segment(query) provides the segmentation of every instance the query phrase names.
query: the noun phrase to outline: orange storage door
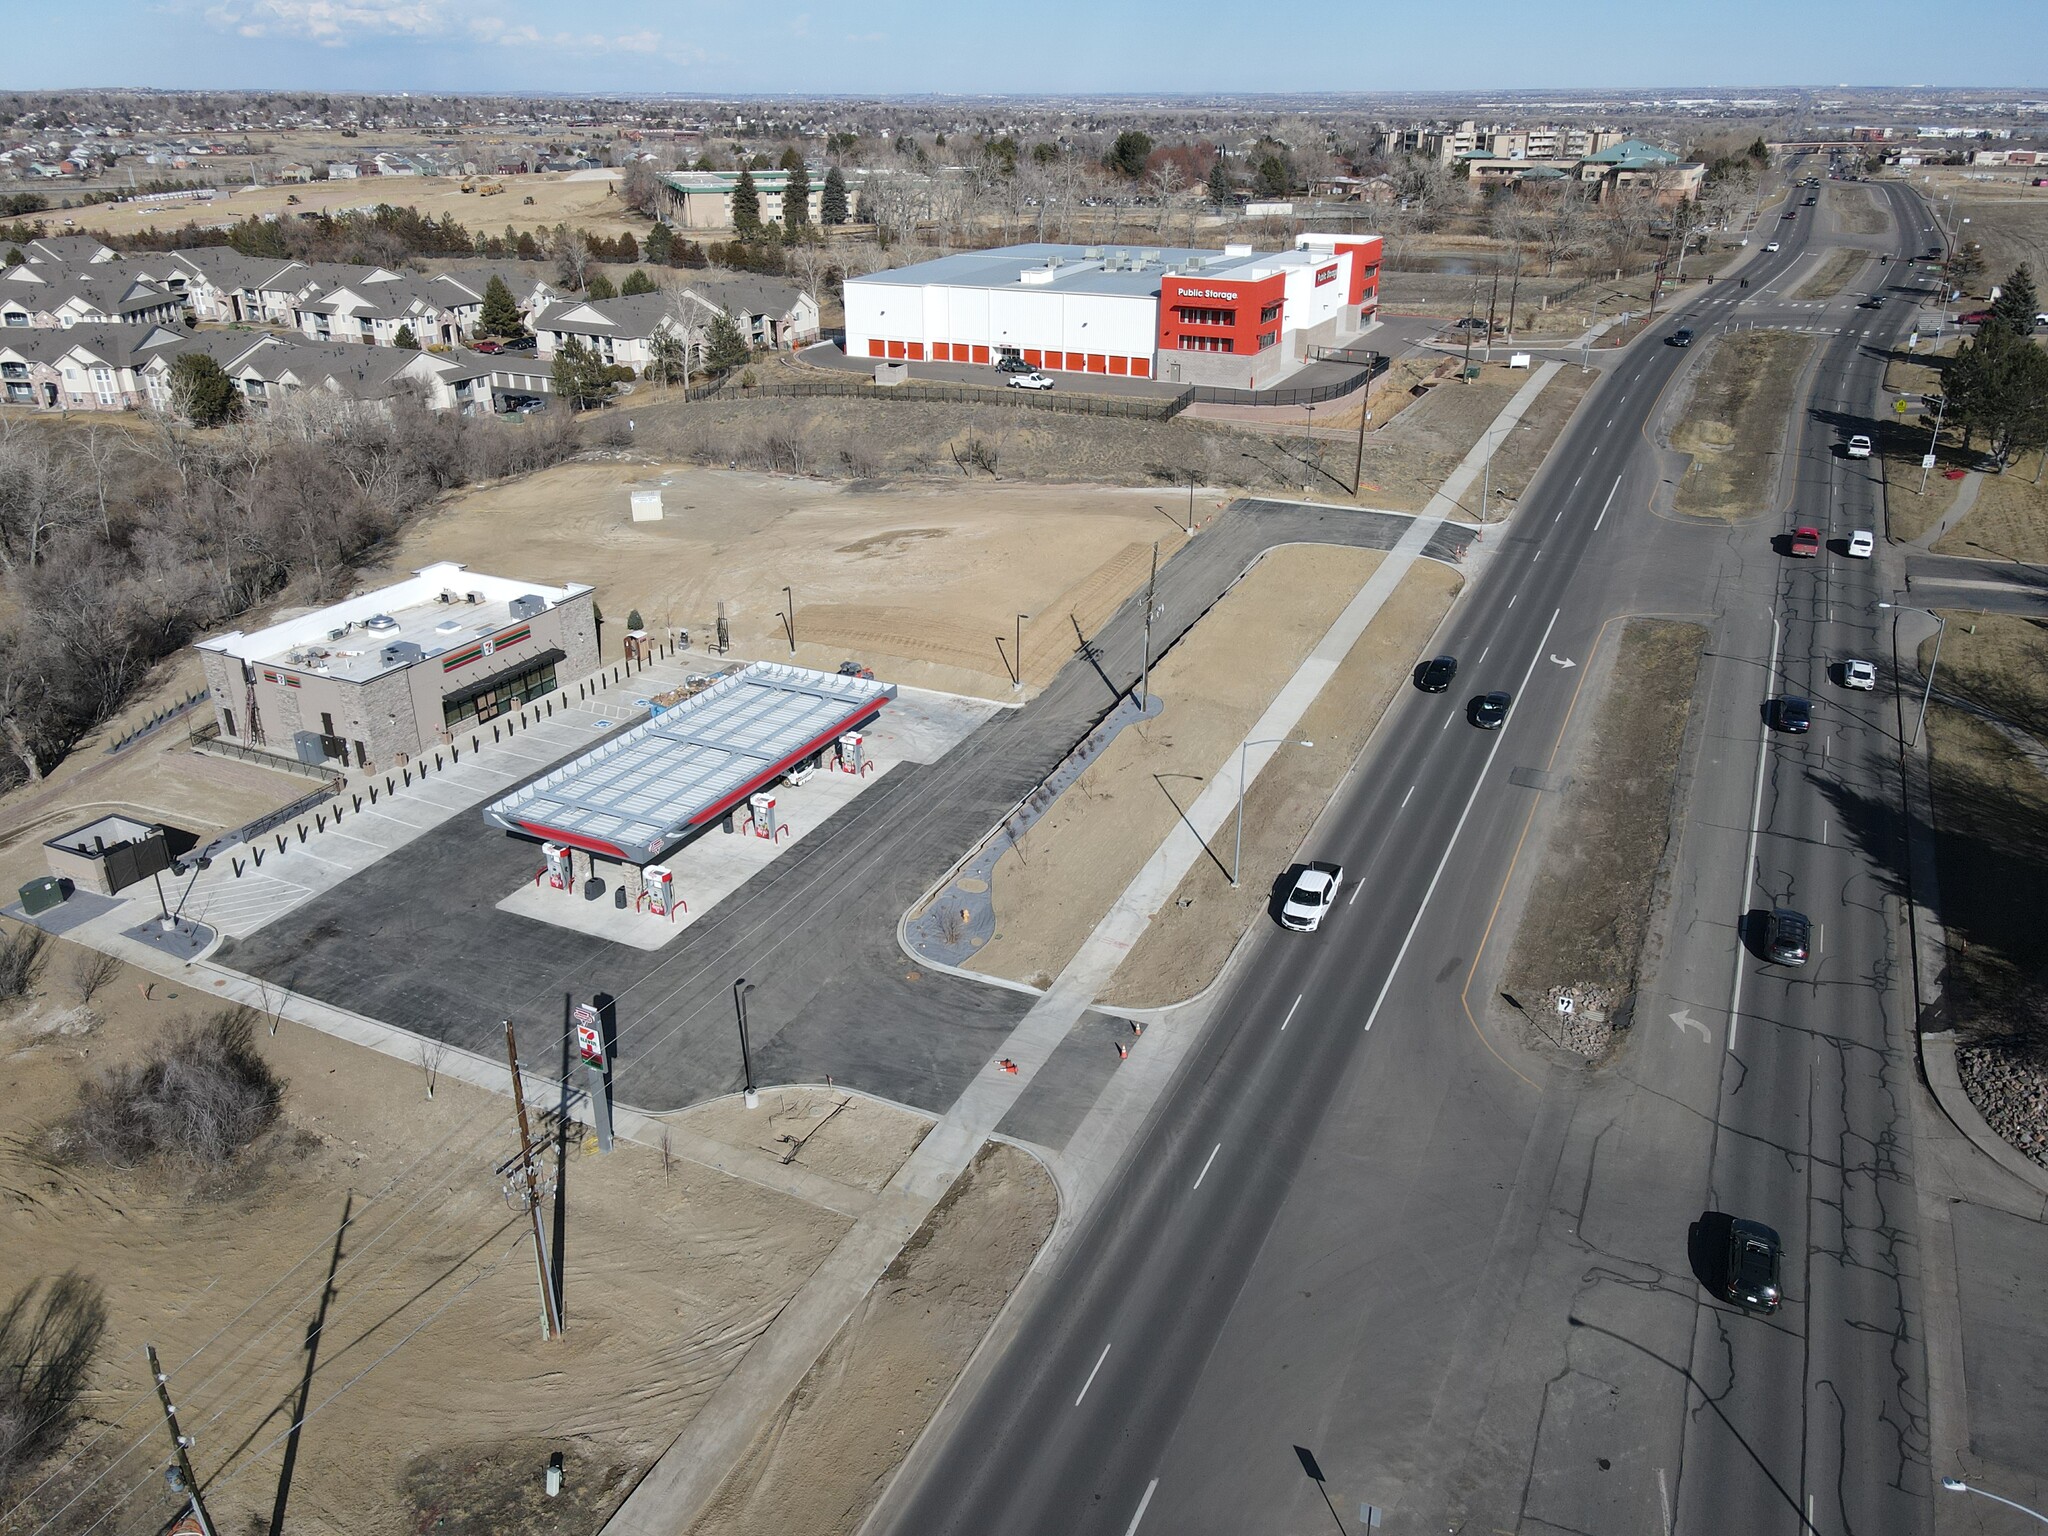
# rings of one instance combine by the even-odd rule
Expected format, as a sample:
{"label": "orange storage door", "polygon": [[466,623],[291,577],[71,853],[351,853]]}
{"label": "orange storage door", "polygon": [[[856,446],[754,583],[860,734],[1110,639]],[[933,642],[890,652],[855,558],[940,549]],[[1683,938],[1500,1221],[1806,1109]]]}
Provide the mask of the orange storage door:
{"label": "orange storage door", "polygon": [[886,355],[885,343],[881,339],[870,338],[868,342],[868,356],[875,358],[880,358]]}
{"label": "orange storage door", "polygon": [[990,360],[990,352],[988,346],[976,344],[972,348],[972,361],[977,364],[987,364]]}
{"label": "orange storage door", "polygon": [[1087,360],[1087,367],[1089,372],[1103,374],[1107,372],[1107,357],[1099,354],[1089,354]]}
{"label": "orange storage door", "polygon": [[1121,356],[1113,356],[1108,359],[1109,364],[1108,371],[1112,376],[1123,376],[1127,374],[1129,365],[1129,360]]}
{"label": "orange storage door", "polygon": [[888,344],[888,356],[893,359],[901,359],[905,357],[905,347],[903,342],[891,340]]}

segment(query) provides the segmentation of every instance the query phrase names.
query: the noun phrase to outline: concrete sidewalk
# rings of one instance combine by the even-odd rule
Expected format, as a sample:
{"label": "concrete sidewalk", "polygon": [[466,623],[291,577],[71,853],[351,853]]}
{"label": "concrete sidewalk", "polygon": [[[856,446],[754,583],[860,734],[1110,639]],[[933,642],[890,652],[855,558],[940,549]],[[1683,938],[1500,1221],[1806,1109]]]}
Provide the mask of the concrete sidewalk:
{"label": "concrete sidewalk", "polygon": [[[1185,874],[1234,814],[1239,788],[1236,772],[1217,773],[1092,931],[1063,972],[1005,1040],[994,1059],[941,1120],[878,1198],[603,1528],[607,1536],[669,1536],[687,1526],[839,1330],[1082,1016]],[[1516,424],[1559,365],[1536,370],[1328,630],[1229,758],[1245,753],[1247,786],[1278,749],[1270,740],[1289,737],[1315,698],[1484,469],[1487,441]],[[1143,1075],[1149,1094],[1104,1093],[1117,1117],[1114,1133],[1098,1122],[1087,1137],[1093,1163],[1113,1167],[1172,1075],[1155,1064]],[[1193,1020],[1179,1028],[1149,1031],[1138,1060],[1161,1048],[1177,1057],[1193,1041]],[[1070,1205],[1060,1223],[1069,1230],[1080,1212]]]}

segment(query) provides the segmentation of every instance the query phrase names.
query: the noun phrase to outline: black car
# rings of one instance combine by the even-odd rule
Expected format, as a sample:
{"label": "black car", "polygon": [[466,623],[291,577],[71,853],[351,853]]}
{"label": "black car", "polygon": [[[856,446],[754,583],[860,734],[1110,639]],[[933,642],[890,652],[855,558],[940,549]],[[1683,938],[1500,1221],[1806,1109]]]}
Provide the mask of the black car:
{"label": "black car", "polygon": [[1414,677],[1415,685],[1419,690],[1430,693],[1441,693],[1447,691],[1457,672],[1457,660],[1449,656],[1439,656],[1417,666]]}
{"label": "black car", "polygon": [[504,352],[519,353],[537,353],[537,338],[531,335],[527,335],[506,341],[503,346]]}
{"label": "black car", "polygon": [[1793,909],[1777,908],[1766,914],[1762,938],[1765,957],[1772,962],[1791,965],[1805,965],[1810,953],[1810,923],[1805,915]]}
{"label": "black car", "polygon": [[1729,1245],[1722,1281],[1722,1297],[1738,1306],[1773,1314],[1782,1302],[1780,1280],[1782,1245],[1778,1234],[1765,1224],[1735,1217],[1730,1224]]}
{"label": "black car", "polygon": [[1470,721],[1476,727],[1485,730],[1499,730],[1504,726],[1512,700],[1511,694],[1503,691],[1494,691],[1474,699],[1469,710]]}
{"label": "black car", "polygon": [[1001,356],[995,363],[996,368],[1007,373],[1026,373],[1034,371],[1031,365],[1025,362],[1019,354],[1009,353]]}
{"label": "black car", "polygon": [[1771,701],[1770,720],[1772,728],[1781,732],[1792,734],[1806,733],[1810,730],[1812,721],[1810,701],[1802,697],[1786,695],[1778,697]]}
{"label": "black car", "polygon": [[1884,306],[1885,300],[1883,295],[1871,295],[1861,302],[1859,307],[1872,310],[1881,310]]}
{"label": "black car", "polygon": [[1680,328],[1669,335],[1666,339],[1666,345],[1682,348],[1689,347],[1694,339],[1694,332],[1689,328]]}
{"label": "black car", "polygon": [[1489,322],[1483,319],[1468,316],[1456,322],[1451,329],[1462,330],[1484,331],[1489,329]]}

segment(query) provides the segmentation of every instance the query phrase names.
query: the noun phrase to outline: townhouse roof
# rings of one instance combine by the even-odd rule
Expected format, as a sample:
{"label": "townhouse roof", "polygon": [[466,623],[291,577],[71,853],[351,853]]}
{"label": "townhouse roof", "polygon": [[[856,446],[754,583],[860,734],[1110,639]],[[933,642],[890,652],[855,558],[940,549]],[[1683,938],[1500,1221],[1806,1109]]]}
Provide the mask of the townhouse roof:
{"label": "townhouse roof", "polygon": [[731,314],[782,316],[795,308],[805,294],[799,286],[773,278],[748,274],[707,276],[698,272],[686,283],[686,289]]}
{"label": "townhouse roof", "polygon": [[104,263],[118,254],[96,238],[84,235],[44,237],[31,240],[22,248],[29,262],[51,262],[62,264]]}
{"label": "townhouse roof", "polygon": [[670,310],[671,299],[666,294],[654,293],[599,300],[579,298],[549,303],[537,311],[530,323],[532,330],[634,339],[650,337]]}
{"label": "townhouse roof", "polygon": [[108,323],[87,323],[66,328],[0,327],[0,351],[26,360],[52,364],[77,351],[104,365],[117,368],[141,366],[156,355],[175,355],[190,338],[184,333],[167,326]]}

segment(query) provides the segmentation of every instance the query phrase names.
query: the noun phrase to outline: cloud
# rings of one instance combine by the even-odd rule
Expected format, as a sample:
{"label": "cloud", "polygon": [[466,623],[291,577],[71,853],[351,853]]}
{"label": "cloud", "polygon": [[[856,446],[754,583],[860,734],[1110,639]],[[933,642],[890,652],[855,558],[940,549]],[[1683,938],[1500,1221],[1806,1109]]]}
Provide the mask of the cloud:
{"label": "cloud", "polygon": [[205,15],[210,25],[248,38],[285,37],[337,48],[362,36],[428,37],[446,32],[447,0],[220,0],[206,7]]}
{"label": "cloud", "polygon": [[481,16],[468,21],[468,29],[479,41],[509,48],[542,48],[552,51],[578,54],[623,53],[653,54],[662,51],[665,42],[660,34],[648,28],[623,34],[573,33],[568,31],[544,32],[530,23],[511,24],[499,16]]}

